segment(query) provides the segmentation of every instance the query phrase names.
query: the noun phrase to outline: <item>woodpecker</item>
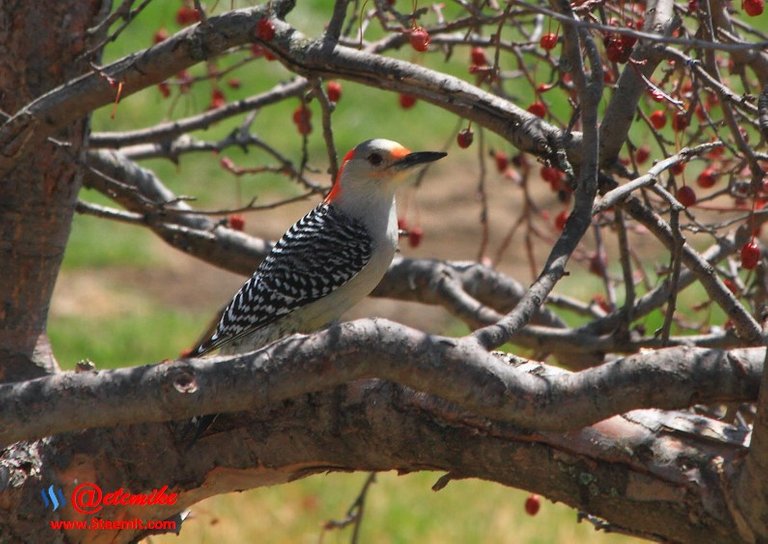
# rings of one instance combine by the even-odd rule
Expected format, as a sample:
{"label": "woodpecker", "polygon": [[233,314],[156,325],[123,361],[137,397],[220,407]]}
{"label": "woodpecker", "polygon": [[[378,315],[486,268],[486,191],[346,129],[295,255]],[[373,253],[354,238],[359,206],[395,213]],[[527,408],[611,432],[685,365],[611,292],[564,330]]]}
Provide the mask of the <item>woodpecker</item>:
{"label": "woodpecker", "polygon": [[440,159],[447,154],[442,152],[412,152],[396,142],[384,139],[371,139],[360,144],[346,154],[330,192],[320,204],[289,228],[250,278],[238,291],[225,309],[212,335],[191,352],[191,356],[200,356],[217,349],[224,355],[256,350],[290,334],[311,332],[327,326],[374,289],[390,265],[396,251],[398,236],[395,190],[415,167]]}

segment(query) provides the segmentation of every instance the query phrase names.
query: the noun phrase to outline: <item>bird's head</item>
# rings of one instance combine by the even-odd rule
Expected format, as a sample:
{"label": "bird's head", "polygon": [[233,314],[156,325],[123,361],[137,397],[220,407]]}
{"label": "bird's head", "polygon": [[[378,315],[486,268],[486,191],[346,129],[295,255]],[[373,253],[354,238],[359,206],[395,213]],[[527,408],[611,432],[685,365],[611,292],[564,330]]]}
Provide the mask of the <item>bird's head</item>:
{"label": "bird's head", "polygon": [[347,153],[343,160],[333,187],[325,199],[326,203],[340,203],[349,198],[366,198],[389,195],[393,195],[396,188],[416,167],[439,159],[447,155],[443,152],[412,152],[397,142],[384,139],[371,139],[363,142]]}

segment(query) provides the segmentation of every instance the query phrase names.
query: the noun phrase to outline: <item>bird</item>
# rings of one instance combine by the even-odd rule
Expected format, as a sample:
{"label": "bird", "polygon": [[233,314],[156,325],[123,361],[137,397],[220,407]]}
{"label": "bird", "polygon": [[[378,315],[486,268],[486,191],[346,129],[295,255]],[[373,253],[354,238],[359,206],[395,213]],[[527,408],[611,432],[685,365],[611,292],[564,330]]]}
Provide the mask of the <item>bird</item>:
{"label": "bird", "polygon": [[380,282],[396,253],[398,237],[395,191],[415,168],[446,157],[446,153],[429,151],[413,152],[395,141],[378,138],[363,141],[345,155],[330,191],[322,202],[289,228],[224,309],[213,333],[191,351],[190,357],[199,357],[216,350],[225,356],[258,350],[290,334],[315,332],[338,320],[343,313],[369,294]]}

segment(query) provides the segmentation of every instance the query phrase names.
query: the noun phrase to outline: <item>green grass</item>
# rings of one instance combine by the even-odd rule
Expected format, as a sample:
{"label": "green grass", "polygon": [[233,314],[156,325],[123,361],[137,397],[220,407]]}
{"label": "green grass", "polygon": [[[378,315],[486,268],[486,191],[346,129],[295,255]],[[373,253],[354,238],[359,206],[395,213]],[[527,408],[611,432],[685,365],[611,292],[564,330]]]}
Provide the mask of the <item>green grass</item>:
{"label": "green grass", "polygon": [[136,226],[112,222],[102,219],[89,216],[76,216],[73,221],[70,239],[65,251],[64,261],[62,265],[64,270],[73,270],[85,268],[102,268],[115,265],[147,266],[158,263],[156,259],[149,248],[149,241],[154,235],[145,229]]}
{"label": "green grass", "polygon": [[[429,472],[398,476],[391,472],[377,475],[377,483],[370,488],[360,538],[360,542],[390,544],[433,543],[449,544],[486,543],[568,544],[572,543],[611,544],[639,542],[635,539],[598,533],[589,524],[576,522],[576,512],[569,507],[543,500],[539,514],[532,518],[523,511],[527,493],[492,483],[475,480],[454,481],[438,493],[430,490],[441,474]],[[192,544],[215,542],[265,542],[282,544],[319,542],[322,524],[331,519],[342,519],[361,487],[366,475],[333,473],[279,486],[211,498],[194,508],[194,515],[184,524],[183,541]],[[321,542],[327,544],[348,543],[352,528],[327,532]],[[152,538],[159,544],[173,544],[179,541],[174,535]]]}
{"label": "green grass", "polygon": [[175,358],[183,349],[188,348],[201,331],[201,319],[181,311],[151,307],[146,310],[110,317],[97,316],[93,317],[58,317],[50,322],[49,333],[57,357],[65,369],[72,369],[77,361],[87,359],[93,361],[99,369],[113,368],[157,362],[167,358]]}

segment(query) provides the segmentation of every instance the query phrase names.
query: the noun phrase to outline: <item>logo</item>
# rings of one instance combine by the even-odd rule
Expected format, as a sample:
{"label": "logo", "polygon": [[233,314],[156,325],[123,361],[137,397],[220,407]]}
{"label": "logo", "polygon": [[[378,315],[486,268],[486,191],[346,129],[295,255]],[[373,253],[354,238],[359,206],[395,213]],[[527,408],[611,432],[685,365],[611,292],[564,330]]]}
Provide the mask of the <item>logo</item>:
{"label": "logo", "polygon": [[94,514],[102,509],[103,492],[99,486],[94,483],[87,482],[77,485],[72,494],[73,507],[76,512],[87,515]]}
{"label": "logo", "polygon": [[54,512],[67,504],[62,489],[59,487],[55,488],[51,485],[46,489],[41,490],[41,494],[43,502],[46,508],[51,507]]}
{"label": "logo", "polygon": [[[76,486],[72,492],[70,499],[75,512],[86,515],[93,515],[101,511],[104,506],[145,506],[158,504],[163,505],[172,505],[176,503],[178,497],[177,493],[169,492],[169,487],[165,485],[148,493],[133,493],[126,490],[122,487],[110,492],[104,492],[98,484],[90,482],[84,482]],[[51,485],[40,492],[46,508],[50,507],[55,511],[67,504],[62,488]]]}

